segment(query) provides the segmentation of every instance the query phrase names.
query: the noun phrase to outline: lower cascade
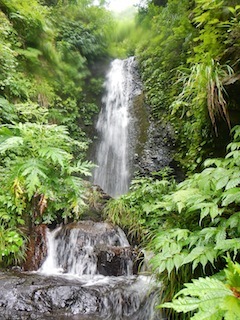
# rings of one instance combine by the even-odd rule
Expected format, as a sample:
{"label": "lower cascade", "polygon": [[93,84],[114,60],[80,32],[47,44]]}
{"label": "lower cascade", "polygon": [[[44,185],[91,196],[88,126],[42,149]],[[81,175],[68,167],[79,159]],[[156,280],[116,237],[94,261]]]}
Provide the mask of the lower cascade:
{"label": "lower cascade", "polygon": [[77,279],[81,284],[81,296],[70,306],[72,314],[87,314],[101,318],[114,320],[127,319],[145,320],[149,319],[159,319],[154,310],[154,301],[155,291],[151,286],[151,278],[144,276],[137,276],[138,269],[142,259],[141,254],[131,247],[123,231],[119,228],[105,222],[100,222],[94,223],[90,221],[77,222],[57,229],[48,234],[49,253],[44,263],[39,271],[45,274],[62,274],[69,279]]}
{"label": "lower cascade", "polygon": [[157,297],[158,289],[151,277],[138,274],[143,258],[143,254],[130,246],[125,234],[120,228],[105,222],[82,221],[57,228],[53,231],[47,230],[48,253],[46,258],[39,270],[33,273],[15,273],[0,275],[0,284],[1,288],[0,297],[0,319],[24,319],[93,320],[107,319],[112,320],[156,320],[163,319],[155,307],[158,302]]}

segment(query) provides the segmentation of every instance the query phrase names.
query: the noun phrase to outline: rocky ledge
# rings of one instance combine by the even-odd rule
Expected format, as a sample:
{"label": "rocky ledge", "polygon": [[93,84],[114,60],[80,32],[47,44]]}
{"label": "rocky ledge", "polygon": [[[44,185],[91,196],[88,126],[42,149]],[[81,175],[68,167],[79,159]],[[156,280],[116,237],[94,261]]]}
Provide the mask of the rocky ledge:
{"label": "rocky ledge", "polygon": [[[155,292],[148,294],[146,289],[148,285],[138,277],[122,278],[117,277],[107,278],[103,276],[86,280],[68,278],[53,276],[45,276],[34,273],[8,272],[0,272],[0,319],[3,320],[56,320],[96,320],[100,319],[119,320],[144,320],[149,319],[149,311],[153,302],[152,298]],[[158,313],[152,319],[154,320],[161,319]]]}

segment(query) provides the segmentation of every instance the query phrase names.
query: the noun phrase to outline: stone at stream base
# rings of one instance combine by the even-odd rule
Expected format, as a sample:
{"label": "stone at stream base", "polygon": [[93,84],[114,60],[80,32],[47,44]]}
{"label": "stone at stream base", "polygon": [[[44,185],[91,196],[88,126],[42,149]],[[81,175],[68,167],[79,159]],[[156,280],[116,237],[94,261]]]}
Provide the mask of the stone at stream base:
{"label": "stone at stream base", "polygon": [[99,273],[105,276],[120,276],[129,274],[131,269],[132,274],[137,274],[140,266],[143,261],[144,257],[142,253],[130,247],[122,247],[106,246],[102,246],[102,248],[96,248],[97,258],[97,269]]}
{"label": "stone at stream base", "polygon": [[150,293],[146,292],[150,289],[148,282],[139,283],[140,279],[135,277],[129,278],[118,278],[114,277],[108,282],[99,280],[94,284],[84,283],[80,280],[73,280],[62,277],[48,277],[37,274],[31,274],[12,272],[0,272],[0,319],[3,320],[70,320],[91,320],[103,319],[116,320],[145,320],[149,319],[156,320],[161,319],[158,313],[152,314],[154,300],[152,299],[155,294],[155,289]]}
{"label": "stone at stream base", "polygon": [[[144,258],[143,254],[138,250],[133,248],[129,245],[121,246],[117,227],[105,222],[81,221],[80,222],[72,223],[63,226],[56,235],[58,239],[64,239],[63,243],[59,242],[60,250],[64,245],[67,253],[71,249],[71,245],[69,242],[71,231],[78,232],[78,239],[74,249],[75,251],[74,255],[79,255],[80,259],[82,250],[86,242],[90,242],[97,241],[94,250],[97,261],[97,273],[106,276],[119,276],[133,274],[137,274],[140,266]],[[23,266],[23,271],[37,271],[42,265],[47,255],[47,242],[46,237],[47,225],[39,225],[34,228],[30,238],[26,261]],[[68,273],[67,266],[70,262],[66,260],[67,256],[66,254],[61,261],[62,265],[60,266]],[[107,244],[108,239],[114,239],[111,245]]]}
{"label": "stone at stream base", "polygon": [[[48,226],[44,224],[40,224],[32,227],[30,233],[28,237],[29,239],[27,247],[25,263],[21,266],[24,271],[35,271],[39,269],[42,265],[47,255],[47,250],[46,231]],[[82,220],[91,220],[93,224],[102,220],[102,212],[107,202],[111,197],[108,195],[98,186],[92,185],[94,186],[89,187],[89,192],[87,201],[88,207],[81,217]],[[51,229],[57,227],[57,223],[59,225],[64,223],[62,219],[57,222],[53,223],[50,227]],[[70,226],[74,225],[74,223],[70,223],[65,226]]]}

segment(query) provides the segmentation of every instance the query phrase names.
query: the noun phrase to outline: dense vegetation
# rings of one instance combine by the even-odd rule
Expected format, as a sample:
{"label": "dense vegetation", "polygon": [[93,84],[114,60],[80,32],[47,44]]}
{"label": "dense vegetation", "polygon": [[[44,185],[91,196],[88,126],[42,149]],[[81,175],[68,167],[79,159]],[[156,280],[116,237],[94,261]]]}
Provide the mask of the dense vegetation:
{"label": "dense vegetation", "polygon": [[240,184],[240,131],[238,118],[234,114],[239,115],[240,43],[240,7],[237,0],[182,0],[152,0],[139,7],[135,20],[115,20],[105,8],[103,0],[96,6],[92,0],[21,0],[0,0],[0,245],[0,264],[11,265],[22,261],[28,240],[27,236],[32,226],[41,223],[50,223],[55,220],[79,219],[86,205],[87,184],[83,177],[90,174],[92,164],[85,160],[90,139],[88,135],[95,115],[98,111],[98,98],[102,85],[101,76],[93,75],[93,71],[104,64],[111,56],[122,57],[136,54],[145,90],[146,103],[149,107],[152,121],[171,122],[177,145],[176,159],[188,177],[180,183],[176,182],[170,169],[133,180],[129,194],[108,202],[104,216],[127,229],[133,239],[153,252],[152,270],[163,284],[162,307],[182,313],[169,312],[171,319],[217,319],[238,320],[240,312],[240,268],[239,264],[240,234],[239,220]]}
{"label": "dense vegetation", "polygon": [[[144,241],[147,248],[155,253],[151,261],[152,267],[164,286],[162,299],[166,301],[174,296],[182,287],[183,283],[188,282],[193,278],[216,275],[212,278],[193,283],[192,290],[183,290],[178,294],[193,295],[185,299],[181,298],[171,304],[166,302],[163,307],[172,307],[179,311],[185,312],[199,308],[199,314],[192,319],[221,319],[227,313],[226,319],[238,319],[240,308],[239,294],[240,268],[239,262],[240,239],[239,209],[240,197],[240,177],[239,173],[240,157],[240,126],[234,129],[234,141],[228,145],[228,153],[224,159],[209,159],[205,161],[203,171],[190,176],[190,177],[177,185],[166,170],[161,173],[163,179],[143,178],[133,181],[130,193],[108,203],[104,213],[114,222],[129,228],[131,236],[140,236]],[[235,265],[229,262],[230,267],[226,272],[226,278],[219,272],[225,266],[226,256],[230,262],[230,257],[235,261]],[[231,285],[227,285],[224,292],[219,293],[220,288],[225,286],[218,279],[226,283],[233,278]],[[173,314],[172,319],[179,319],[178,315]]]}
{"label": "dense vegetation", "polygon": [[171,121],[174,128],[177,145],[176,159],[186,171],[187,179],[178,184],[169,170],[154,174],[150,177],[142,177],[133,181],[130,193],[108,203],[105,213],[112,221],[128,228],[134,239],[140,238],[147,248],[155,253],[151,261],[152,267],[158,278],[163,284],[162,301],[170,301],[176,295],[172,303],[163,303],[161,307],[175,309],[180,315],[172,311],[166,311],[171,319],[201,319],[239,319],[240,309],[240,278],[239,251],[240,247],[239,210],[240,181],[239,170],[239,126],[233,127],[240,122],[233,115],[239,112],[239,90],[240,8],[237,1],[209,1],[205,0],[185,1],[167,0],[169,1],[149,1],[148,6],[140,8],[136,23],[147,31],[148,37],[136,45],[136,52],[145,89],[146,102],[150,107],[152,120]]}
{"label": "dense vegetation", "polygon": [[108,55],[107,50],[108,41],[107,32],[113,22],[110,13],[100,6],[93,6],[91,1],[29,1],[1,0],[0,5],[0,68],[1,72],[0,81],[0,179],[1,183],[0,200],[0,261],[8,265],[24,257],[24,249],[27,242],[27,236],[32,225],[39,223],[49,223],[58,218],[78,217],[84,209],[84,200],[86,189],[82,177],[90,174],[91,164],[84,161],[89,141],[86,129],[92,124],[93,116],[98,112],[97,99],[101,89],[102,77],[92,77],[91,72],[95,62],[104,61]]}
{"label": "dense vegetation", "polygon": [[[239,73],[239,21],[240,9],[237,1],[206,1],[202,0],[190,1],[172,1],[158,1],[166,5],[157,6],[150,2],[147,9],[142,9],[139,16],[139,22],[143,27],[151,30],[151,41],[143,42],[137,49],[137,55],[140,62],[141,73],[145,86],[147,101],[151,106],[153,117],[159,119],[165,117],[173,123],[178,144],[178,154],[176,158],[187,171],[196,170],[198,164],[210,155],[223,155],[227,141],[227,128],[230,124],[230,117],[233,124],[235,120],[231,115],[237,107],[236,98],[231,91],[234,86],[234,80],[231,75]],[[224,145],[222,149],[214,153],[213,144],[216,148],[220,144]],[[224,86],[229,81],[233,86]]]}

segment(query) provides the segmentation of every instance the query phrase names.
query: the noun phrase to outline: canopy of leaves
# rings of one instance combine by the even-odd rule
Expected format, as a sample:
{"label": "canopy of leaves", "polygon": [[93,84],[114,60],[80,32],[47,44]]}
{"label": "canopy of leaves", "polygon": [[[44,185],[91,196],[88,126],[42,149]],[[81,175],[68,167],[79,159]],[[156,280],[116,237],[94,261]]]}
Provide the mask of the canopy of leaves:
{"label": "canopy of leaves", "polygon": [[[152,268],[164,285],[163,289],[164,295],[163,299],[167,301],[173,297],[184,283],[195,277],[215,274],[225,266],[225,257],[228,253],[234,261],[239,261],[240,243],[239,206],[240,200],[240,175],[239,171],[240,159],[240,126],[233,128],[233,142],[228,145],[226,158],[211,159],[205,160],[205,167],[202,171],[191,176],[179,184],[175,183],[173,179],[163,175],[161,180],[150,178],[141,179],[133,183],[130,193],[107,204],[106,213],[111,220],[130,228],[130,232],[135,231],[143,240],[148,249],[154,252],[154,256],[151,260]],[[176,304],[176,310],[189,311],[200,307],[196,301],[192,304],[188,301],[189,309],[181,309],[182,300],[180,299]],[[211,285],[215,280],[199,280],[199,286]],[[216,283],[215,291],[218,295],[217,290],[225,285]],[[201,298],[204,308],[204,313],[209,308]],[[226,287],[224,294],[230,292]],[[164,304],[164,306],[174,306],[171,304]],[[218,314],[223,316],[223,310]],[[173,319],[179,319],[177,314]],[[194,282],[193,289],[198,282]],[[200,289],[196,285],[196,290]]]}
{"label": "canopy of leaves", "polygon": [[226,94],[225,83],[230,79],[238,76],[240,68],[239,62],[240,42],[240,31],[239,27],[240,15],[240,9],[238,1],[205,0],[185,1],[169,0],[165,3],[150,1],[147,7],[141,9],[138,18],[139,23],[147,29],[151,40],[142,41],[137,47],[136,53],[140,64],[141,73],[145,88],[146,100],[150,107],[152,116],[160,119],[164,117],[174,125],[178,149],[176,158],[187,171],[194,171],[203,160],[221,144],[224,139],[229,141],[226,137],[231,125],[229,111],[234,108],[239,110],[239,102]]}
{"label": "canopy of leaves", "polygon": [[48,121],[66,125],[74,137],[82,140],[84,135],[78,124],[86,126],[92,123],[93,117],[98,110],[96,106],[97,96],[95,88],[88,87],[88,98],[85,91],[90,73],[90,65],[96,58],[102,59],[107,56],[108,33],[112,22],[110,14],[102,6],[95,6],[89,1],[66,1],[43,5],[42,1],[35,0],[11,1],[0,0],[0,18],[1,22],[0,35],[0,93],[1,99],[6,99],[12,108],[7,120],[2,118],[2,123],[12,123],[16,111],[15,104],[23,103],[36,104],[49,110]]}

